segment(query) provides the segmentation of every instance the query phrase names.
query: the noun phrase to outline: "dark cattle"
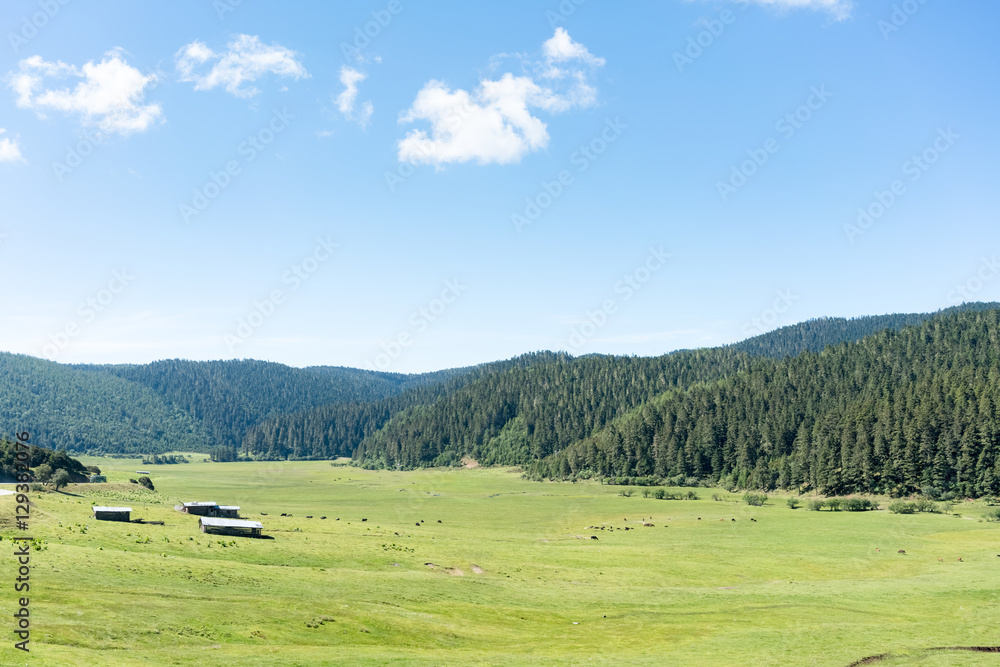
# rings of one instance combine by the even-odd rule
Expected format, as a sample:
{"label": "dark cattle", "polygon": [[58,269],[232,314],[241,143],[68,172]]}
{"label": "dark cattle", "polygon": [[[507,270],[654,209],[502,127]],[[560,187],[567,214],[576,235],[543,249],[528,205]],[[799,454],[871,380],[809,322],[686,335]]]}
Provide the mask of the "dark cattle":
{"label": "dark cattle", "polygon": [[733,518],[730,520],[734,522],[737,520],[734,518]]}
{"label": "dark cattle", "polygon": [[362,522],[366,522],[367,520],[367,518],[363,518],[362,521]]}
{"label": "dark cattle", "polygon": [[284,517],[289,516],[285,513],[282,513],[280,516]]}
{"label": "dark cattle", "polygon": [[340,520],[340,519],[339,517],[334,520],[338,521]]}
{"label": "dark cattle", "polygon": [[414,524],[418,527],[422,526],[421,525],[419,522],[417,522]]}
{"label": "dark cattle", "polygon": [[322,520],[324,520],[328,517],[324,516],[321,516],[320,519]]}
{"label": "dark cattle", "polygon": [[898,554],[904,554],[906,553],[905,550],[900,549],[899,551],[898,549]]}
{"label": "dark cattle", "polygon": [[598,537],[596,536],[591,536],[591,539],[594,540],[598,540]]}
{"label": "dark cattle", "polygon": [[309,519],[313,518],[313,515],[307,515],[306,518],[311,518]]}
{"label": "dark cattle", "polygon": [[263,516],[267,516],[267,513],[261,512],[262,517]]}
{"label": "dark cattle", "polygon": [[700,518],[699,516],[697,520],[701,520],[701,516]]}
{"label": "dark cattle", "polygon": [[437,520],[437,523],[442,523],[442,522],[441,520]]}
{"label": "dark cattle", "polygon": [[757,522],[756,519],[753,518],[749,519],[753,522]]}

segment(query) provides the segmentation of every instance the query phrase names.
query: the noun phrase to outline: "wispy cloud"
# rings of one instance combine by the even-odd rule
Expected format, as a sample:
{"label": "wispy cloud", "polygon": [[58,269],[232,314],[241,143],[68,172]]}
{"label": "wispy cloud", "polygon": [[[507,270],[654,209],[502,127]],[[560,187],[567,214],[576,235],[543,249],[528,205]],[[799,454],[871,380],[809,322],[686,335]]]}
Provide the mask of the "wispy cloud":
{"label": "wispy cloud", "polygon": [[474,161],[480,164],[506,164],[518,162],[526,154],[545,148],[549,139],[547,124],[532,113],[535,109],[554,114],[564,112],[576,107],[589,107],[597,102],[597,90],[590,82],[593,71],[605,64],[604,59],[593,56],[585,46],[573,41],[564,28],[557,28],[552,38],[543,43],[541,60],[534,60],[521,56],[522,66],[529,71],[524,76],[506,72],[498,79],[483,79],[474,91],[452,90],[443,82],[431,79],[419,92],[411,107],[401,115],[400,123],[428,121],[430,130],[412,129],[398,144],[398,160],[442,166],[450,163]]}
{"label": "wispy cloud", "polygon": [[358,93],[358,84],[366,79],[366,75],[357,70],[347,66],[342,66],[340,73],[340,81],[346,88],[337,96],[336,101],[340,113],[348,120],[355,120],[363,128],[367,125],[374,111],[372,101],[367,101],[362,104],[360,110],[356,111],[355,106]]}
{"label": "wispy cloud", "polygon": [[296,79],[308,78],[309,74],[299,60],[295,52],[278,44],[266,45],[256,36],[241,34],[228,44],[225,52],[217,53],[200,41],[195,41],[181,48],[175,56],[177,70],[180,74],[180,81],[195,82],[195,90],[209,90],[222,85],[228,93],[241,97],[251,97],[261,92],[251,84],[267,74]]}
{"label": "wispy cloud", "polygon": [[743,4],[752,3],[782,9],[797,9],[801,8],[827,11],[838,21],[850,18],[854,5],[853,0],[734,0]]}
{"label": "wispy cloud", "polygon": [[[8,84],[17,96],[17,107],[35,110],[42,117],[47,109],[80,115],[84,123],[98,126],[105,131],[123,134],[145,131],[162,118],[162,110],[159,104],[144,104],[145,90],[157,81],[155,74],[145,75],[126,63],[122,49],[107,51],[101,63],[89,62],[79,68],[59,61],[49,62],[36,55],[19,62],[19,71],[8,73]],[[73,88],[47,89],[43,84],[50,79],[76,81]]]}

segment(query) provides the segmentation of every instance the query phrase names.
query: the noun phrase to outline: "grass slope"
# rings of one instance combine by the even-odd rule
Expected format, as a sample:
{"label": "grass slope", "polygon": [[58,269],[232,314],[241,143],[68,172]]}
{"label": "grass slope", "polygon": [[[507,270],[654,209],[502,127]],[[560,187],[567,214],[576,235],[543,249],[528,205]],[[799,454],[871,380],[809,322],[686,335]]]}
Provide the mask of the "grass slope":
{"label": "grass slope", "polygon": [[[0,647],[2,665],[435,665],[586,664],[713,665],[846,665],[865,656],[893,652],[892,664],[1000,665],[998,654],[924,655],[915,650],[935,646],[997,644],[995,621],[1000,615],[998,524],[978,522],[984,506],[964,503],[954,510],[964,516],[790,511],[779,497],[760,508],[708,499],[712,492],[700,489],[701,501],[671,501],[619,496],[615,487],[527,482],[511,469],[369,471],[322,462],[198,463],[151,467],[157,493],[143,492],[127,482],[142,466],[138,460],[82,458],[109,473],[109,485],[72,485],[66,494],[35,494],[31,532],[47,541],[47,549],[32,552],[32,653],[27,657],[6,642]],[[271,541],[209,536],[198,532],[196,520],[171,509],[183,499],[242,505],[245,517],[262,520]],[[164,526],[95,522],[90,503],[132,505],[134,518],[166,521]],[[10,545],[14,499],[0,496],[0,533]],[[14,557],[0,559],[1,581],[14,580]],[[15,594],[0,595],[0,616],[11,619]]]}

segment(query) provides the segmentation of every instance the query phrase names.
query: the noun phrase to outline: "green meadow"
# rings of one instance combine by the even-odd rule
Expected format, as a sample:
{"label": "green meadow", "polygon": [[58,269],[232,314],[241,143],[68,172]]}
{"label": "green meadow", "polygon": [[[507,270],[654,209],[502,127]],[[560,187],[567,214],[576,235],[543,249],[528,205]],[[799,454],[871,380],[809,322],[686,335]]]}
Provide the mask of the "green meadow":
{"label": "green meadow", "polygon": [[[33,492],[29,533],[45,542],[31,553],[31,653],[13,650],[16,564],[12,547],[14,496],[0,496],[2,614],[8,619],[0,659],[2,665],[534,665],[848,665],[867,656],[890,654],[879,665],[1000,665],[1000,653],[926,652],[929,647],[1000,645],[1000,524],[982,521],[983,503],[959,503],[947,514],[894,515],[884,511],[853,513],[788,509],[783,496],[772,496],[762,508],[749,506],[725,491],[697,488],[698,501],[619,496],[620,486],[526,482],[514,468],[433,469],[410,472],[369,471],[331,462],[209,463],[199,454],[194,464],[143,466],[139,460],[80,457],[108,474],[109,484],[71,485],[62,492]],[[202,534],[196,518],[176,512],[173,505],[194,500],[240,505],[243,517],[263,521],[266,540]],[[90,505],[131,505],[132,518],[166,522],[163,526],[94,521]],[[137,470],[150,470],[155,493],[129,483]]]}

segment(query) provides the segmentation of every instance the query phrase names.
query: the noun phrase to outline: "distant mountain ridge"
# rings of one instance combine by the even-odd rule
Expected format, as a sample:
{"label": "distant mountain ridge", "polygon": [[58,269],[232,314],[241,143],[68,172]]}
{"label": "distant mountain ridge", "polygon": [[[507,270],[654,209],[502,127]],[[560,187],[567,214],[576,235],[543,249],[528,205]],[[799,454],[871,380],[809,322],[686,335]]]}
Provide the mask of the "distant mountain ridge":
{"label": "distant mountain ridge", "polygon": [[765,356],[779,358],[798,355],[805,351],[818,352],[831,345],[836,345],[842,342],[853,342],[886,329],[899,330],[907,326],[918,326],[931,318],[962,312],[978,312],[1000,308],[1000,302],[984,303],[976,302],[943,309],[933,313],[892,314],[851,318],[819,318],[788,326],[782,327],[728,346],[732,349],[744,352],[753,356]]}
{"label": "distant mountain ridge", "polygon": [[779,358],[862,338],[884,329],[897,329],[955,312],[1000,309],[1000,304],[970,304],[934,313],[814,320],[783,328],[722,348],[680,351],[658,357],[570,356],[564,353],[540,352],[472,367],[409,375],[327,366],[300,368],[253,360],[196,362],[176,359],[136,365],[64,365],[21,355],[0,353],[0,419],[7,431],[28,429],[40,436],[45,446],[77,452],[156,453],[172,450],[219,452],[272,459],[354,456],[359,463],[371,466],[409,467],[452,463],[468,453],[487,463],[523,463],[548,456],[590,435],[664,391],[722,379],[746,369],[750,358],[762,356]]}

